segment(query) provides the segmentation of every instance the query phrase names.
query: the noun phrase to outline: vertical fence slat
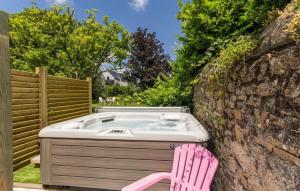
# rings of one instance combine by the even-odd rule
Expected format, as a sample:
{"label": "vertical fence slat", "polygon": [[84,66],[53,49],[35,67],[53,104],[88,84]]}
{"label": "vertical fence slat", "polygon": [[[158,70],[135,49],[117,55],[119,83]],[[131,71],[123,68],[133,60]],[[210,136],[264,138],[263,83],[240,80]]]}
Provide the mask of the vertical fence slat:
{"label": "vertical fence slat", "polygon": [[35,70],[35,74],[39,75],[38,76],[39,84],[38,93],[39,91],[39,121],[40,119],[39,123],[39,127],[41,130],[42,126],[41,113],[41,96],[40,85],[41,81],[40,83],[40,77],[41,69],[40,67],[36,67]]}
{"label": "vertical fence slat", "polygon": [[13,169],[12,164],[12,127],[11,106],[10,70],[9,61],[9,49],[8,26],[8,16],[4,12],[0,11],[0,191],[8,191],[12,190],[12,173]]}
{"label": "vertical fence slat", "polygon": [[41,125],[42,128],[48,125],[48,95],[47,97],[48,84],[47,80],[48,76],[48,70],[46,67],[42,67],[40,70],[40,105]]}
{"label": "vertical fence slat", "polygon": [[88,94],[89,98],[89,113],[92,113],[92,81],[91,77],[87,77],[86,80],[90,83],[88,85],[89,87],[88,92],[89,90],[89,96]]}

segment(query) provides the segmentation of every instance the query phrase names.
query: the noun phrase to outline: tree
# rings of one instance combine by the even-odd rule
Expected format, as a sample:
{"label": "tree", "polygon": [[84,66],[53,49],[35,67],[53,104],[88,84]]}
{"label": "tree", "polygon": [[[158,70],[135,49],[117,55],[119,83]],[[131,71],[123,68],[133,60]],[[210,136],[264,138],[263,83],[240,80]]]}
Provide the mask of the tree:
{"label": "tree", "polygon": [[26,8],[21,13],[15,14],[10,16],[10,34],[11,46],[12,68],[31,71],[38,66],[48,66],[50,74],[76,78],[83,78],[90,76],[95,79],[98,74],[101,63],[109,63],[120,64],[122,60],[128,57],[130,37],[130,33],[125,30],[123,26],[114,21],[110,22],[108,17],[103,17],[103,23],[96,22],[96,14],[95,10],[87,11],[87,16],[85,20],[79,22],[74,16],[74,10],[67,5],[63,6],[54,6],[49,9],[40,9],[35,4],[30,8]]}
{"label": "tree", "polygon": [[137,31],[132,34],[132,47],[130,56],[128,62],[126,75],[128,80],[136,85],[142,89],[147,89],[145,88],[153,87],[158,76],[162,75],[162,74],[166,75],[170,75],[170,59],[168,55],[164,53],[163,45],[156,37],[156,33],[147,32],[147,29],[138,28]]}

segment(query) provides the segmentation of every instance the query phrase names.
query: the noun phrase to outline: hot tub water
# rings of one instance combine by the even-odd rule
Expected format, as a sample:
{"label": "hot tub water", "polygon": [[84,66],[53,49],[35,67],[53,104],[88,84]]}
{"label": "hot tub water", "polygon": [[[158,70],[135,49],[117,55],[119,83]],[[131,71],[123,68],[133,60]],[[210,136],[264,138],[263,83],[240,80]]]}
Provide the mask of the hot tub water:
{"label": "hot tub water", "polygon": [[120,128],[124,128],[133,130],[138,131],[186,131],[187,129],[185,122],[172,121],[158,120],[148,120],[144,119],[140,120],[134,119],[136,120],[130,119],[115,119],[117,120],[112,120],[100,123],[101,124],[92,124],[88,126],[85,127],[85,129],[92,129],[107,128],[111,129]]}

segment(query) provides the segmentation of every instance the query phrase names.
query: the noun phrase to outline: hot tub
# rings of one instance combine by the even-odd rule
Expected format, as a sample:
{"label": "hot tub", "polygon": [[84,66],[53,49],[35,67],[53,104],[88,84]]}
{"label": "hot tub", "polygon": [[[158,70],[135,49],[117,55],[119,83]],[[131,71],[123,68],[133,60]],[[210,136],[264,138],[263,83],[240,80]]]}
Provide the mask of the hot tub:
{"label": "hot tub", "polygon": [[[58,185],[118,190],[136,180],[153,172],[167,171],[171,170],[174,149],[177,145],[185,143],[196,143],[203,144],[208,141],[209,137],[207,132],[199,122],[189,113],[185,113],[185,108],[178,107],[166,108],[101,108],[98,113],[93,114],[59,123],[51,125],[41,130],[39,134],[41,141],[41,159],[42,185]],[[168,182],[162,182],[151,189],[153,190],[168,190]]]}

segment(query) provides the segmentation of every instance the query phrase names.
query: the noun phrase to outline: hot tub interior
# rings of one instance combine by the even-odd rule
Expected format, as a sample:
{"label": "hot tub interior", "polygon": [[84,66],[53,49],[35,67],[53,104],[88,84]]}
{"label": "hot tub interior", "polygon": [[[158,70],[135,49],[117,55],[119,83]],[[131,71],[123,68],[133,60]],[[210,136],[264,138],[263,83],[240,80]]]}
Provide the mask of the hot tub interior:
{"label": "hot tub interior", "polygon": [[113,129],[117,128],[122,129],[122,128],[126,129],[130,129],[136,131],[187,131],[188,122],[186,118],[181,115],[175,114],[168,114],[163,113],[159,114],[153,115],[146,114],[132,115],[128,114],[126,115],[122,114],[114,115],[113,114],[109,115],[110,114],[95,116],[89,119],[84,119],[67,124],[60,125],[56,128],[71,129],[104,129],[102,128],[109,129]]}

